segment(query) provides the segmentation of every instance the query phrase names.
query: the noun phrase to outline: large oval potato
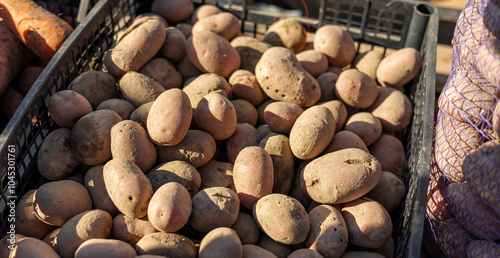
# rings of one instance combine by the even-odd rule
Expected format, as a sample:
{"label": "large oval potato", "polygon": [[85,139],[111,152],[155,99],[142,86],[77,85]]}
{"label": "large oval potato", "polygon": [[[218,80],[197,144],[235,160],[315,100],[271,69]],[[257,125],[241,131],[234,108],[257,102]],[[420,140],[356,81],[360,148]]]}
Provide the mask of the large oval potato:
{"label": "large oval potato", "polygon": [[45,178],[51,180],[60,180],[69,176],[80,163],[73,151],[70,145],[71,131],[70,129],[60,128],[49,133],[42,143],[39,150],[37,160],[37,164],[40,174]]}
{"label": "large oval potato", "polygon": [[324,25],[317,30],[315,34],[314,39],[313,45],[314,49],[326,55],[329,65],[341,68],[345,66],[351,62],[355,58],[356,51],[353,39],[347,31],[344,31],[339,27],[335,25]]}
{"label": "large oval potato", "polygon": [[34,194],[36,190],[30,190],[16,203],[15,212],[15,232],[26,236],[41,239],[50,232],[53,228],[52,226],[46,223],[41,220],[36,216],[36,212],[33,205],[33,200]]}
{"label": "large oval potato", "polygon": [[306,44],[306,31],[304,27],[296,19],[292,18],[287,18],[278,21],[272,24],[267,30],[263,41],[273,46],[285,47],[291,50],[295,53],[299,53],[305,48]]}
{"label": "large oval potato", "polygon": [[391,87],[395,88],[400,89],[417,75],[420,70],[422,66],[422,59],[421,55],[417,50],[413,48],[407,47],[408,48],[403,48],[382,59],[379,64],[376,72],[376,76],[379,82],[382,86]]}
{"label": "large oval potato", "polygon": [[190,225],[196,230],[203,232],[209,232],[214,229],[220,227],[231,227],[237,219],[239,213],[240,201],[237,194],[233,191],[224,187],[211,187],[199,191],[192,199],[192,211],[190,219]]}
{"label": "large oval potato", "polygon": [[284,102],[279,101],[268,104],[264,110],[264,118],[265,122],[270,128],[274,132],[284,134],[289,134],[295,122],[298,118],[304,111],[301,107],[295,104]]}
{"label": "large oval potato", "polygon": [[237,121],[237,116],[235,108],[231,102],[224,95],[214,92],[212,92],[203,97],[196,108],[195,114],[196,124],[202,129],[208,132],[213,136],[215,140],[224,140],[230,137],[236,129]]}
{"label": "large oval potato", "polygon": [[103,173],[104,165],[97,165],[88,169],[86,173],[84,178],[84,182],[85,186],[89,193],[92,200],[92,207],[95,209],[99,209],[107,211],[111,216],[115,216],[118,214],[118,210],[113,202],[110,197],[108,193],[104,182]]}
{"label": "large oval potato", "polygon": [[362,109],[370,107],[374,103],[376,99],[378,94],[378,90],[376,82],[372,78],[365,74],[355,69],[349,69],[342,72],[339,76],[336,82],[335,87],[335,92],[337,97],[346,104],[352,107]]}
{"label": "large oval potato", "polygon": [[369,147],[369,152],[378,160],[382,167],[382,170],[391,172],[401,178],[406,167],[406,159],[405,150],[403,145],[401,141],[396,137],[391,135],[383,134]]}
{"label": "large oval potato", "polygon": [[52,119],[60,126],[66,128],[72,128],[80,118],[92,112],[93,110],[91,105],[89,101],[82,95],[74,91],[70,90],[64,90],[57,92],[51,96],[48,102],[47,107]]}
{"label": "large oval potato", "polygon": [[206,30],[206,31],[210,31],[219,35],[227,40],[231,40],[236,37],[239,33],[240,29],[240,22],[238,18],[233,14],[229,12],[221,12],[209,16],[198,21],[193,25],[192,29],[192,33],[195,34],[198,32]]}
{"label": "large oval potato", "polygon": [[437,226],[437,230],[442,233],[437,236],[437,242],[444,254],[450,256],[463,257],[467,257],[467,247],[471,240],[470,236],[467,233],[457,222],[453,217],[444,221]]}
{"label": "large oval potato", "polygon": [[173,233],[161,232],[156,233],[152,233],[145,236],[137,243],[136,247],[136,251],[138,255],[142,255],[146,254],[153,255],[158,255],[172,257],[176,257],[195,258],[197,253],[196,247],[193,241],[186,237],[178,234]]}
{"label": "large oval potato", "polygon": [[129,244],[125,242],[119,240],[113,239],[91,239],[86,241],[78,247],[75,254],[75,258],[83,258],[104,256],[105,257],[128,258],[132,258],[137,255],[135,249]]}
{"label": "large oval potato", "polygon": [[231,227],[237,234],[242,244],[256,244],[259,239],[260,233],[260,229],[252,216],[248,214],[243,212],[239,212],[238,218],[235,222]]}
{"label": "large oval potato", "polygon": [[349,148],[330,153],[315,159],[305,166],[301,173],[301,186],[309,195],[316,202],[328,204],[337,204],[352,201],[364,195],[376,186],[380,179],[382,172],[380,163],[370,154],[362,150],[355,148]]}
{"label": "large oval potato", "polygon": [[[152,79],[157,82],[166,90],[173,88],[180,88],[182,85],[182,75],[176,70],[176,66],[171,62],[167,59],[158,57],[159,58],[153,58],[140,69],[138,72]],[[185,40],[184,42],[184,48],[185,46]],[[185,55],[185,49],[184,52]]]}
{"label": "large oval potato", "polygon": [[368,147],[379,139],[382,133],[382,126],[380,120],[369,112],[358,112],[349,117],[346,122],[344,129],[345,130],[353,132],[359,136]]}
{"label": "large oval potato", "polygon": [[185,187],[189,192],[191,197],[195,195],[199,188],[200,188],[201,180],[200,174],[195,167],[187,162],[178,160],[170,161],[169,162],[163,163],[157,166],[146,174],[152,185],[154,193],[158,189],[163,185],[170,182],[175,182],[179,183]]}
{"label": "large oval potato", "polygon": [[187,222],[191,213],[192,208],[192,204],[190,195],[186,188],[177,182],[169,182],[157,189],[150,200],[148,208],[148,219],[155,228],[163,232],[175,232],[182,228]]}
{"label": "large oval potato", "polygon": [[88,100],[94,110],[102,101],[109,99],[118,97],[119,92],[116,86],[116,80],[111,74],[99,71],[89,71],[81,74],[71,81],[70,86],[69,84],[68,89],[77,92],[82,95]]}
{"label": "large oval potato", "polygon": [[41,240],[31,237],[25,237],[18,242],[12,245],[11,253],[8,257],[16,257],[23,258],[21,257],[32,258],[41,257],[48,258],[55,258],[60,257],[50,246]]}
{"label": "large oval potato", "polygon": [[413,110],[411,102],[407,96],[402,92],[392,88],[386,87],[378,87],[378,94],[377,98],[372,105],[367,110],[380,120],[381,123],[384,130],[394,132],[400,131],[405,128],[410,124],[413,113]]}
{"label": "large oval potato", "polygon": [[198,254],[198,258],[209,258],[218,256],[232,258],[242,258],[242,244],[236,232],[230,228],[224,227],[219,227],[209,232],[201,241]]}
{"label": "large oval potato", "polygon": [[294,175],[294,157],[292,152],[290,148],[290,144],[289,140],[286,136],[278,134],[269,134],[269,135],[260,141],[259,146],[265,150],[270,155],[272,162],[274,177],[274,183],[272,192],[277,193],[287,194],[290,190],[292,183]]}
{"label": "large oval potato", "polygon": [[247,70],[239,69],[232,73],[228,80],[229,83],[232,87],[232,91],[235,97],[235,98],[244,99],[256,106],[263,102],[263,100],[267,97],[261,88],[254,73]]}
{"label": "large oval potato", "polygon": [[265,43],[258,39],[253,37],[247,36],[238,36],[231,41],[231,45],[235,48],[239,55],[241,60],[240,69],[247,70],[251,72],[255,72],[255,67],[264,52],[272,46],[267,43]]}
{"label": "large oval potato", "polygon": [[115,238],[123,241],[128,243],[134,247],[138,241],[145,236],[152,233],[159,232],[149,221],[147,217],[141,218],[132,218],[127,216],[120,214],[114,218],[113,221],[112,233]]}
{"label": "large oval potato", "polygon": [[346,222],[344,220],[340,211],[329,205],[320,205],[312,209],[308,214],[311,226],[309,235],[305,242],[306,246],[310,249],[318,251],[321,254],[326,257],[339,257],[346,250],[349,238]]}
{"label": "large oval potato", "polygon": [[246,147],[251,146],[258,146],[260,139],[259,133],[257,131],[253,126],[247,123],[237,124],[236,130],[226,142],[226,147],[228,159],[229,162],[234,163],[240,151]]}

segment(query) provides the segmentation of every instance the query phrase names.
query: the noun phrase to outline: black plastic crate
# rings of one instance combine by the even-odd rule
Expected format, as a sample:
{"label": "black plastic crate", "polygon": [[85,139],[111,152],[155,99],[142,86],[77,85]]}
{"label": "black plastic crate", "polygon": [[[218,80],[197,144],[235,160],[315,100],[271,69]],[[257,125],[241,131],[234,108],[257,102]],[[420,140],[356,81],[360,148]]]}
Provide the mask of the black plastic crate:
{"label": "black plastic crate", "polygon": [[[428,185],[434,118],[436,50],[438,27],[438,19],[437,8],[425,2],[405,1],[363,0],[321,0],[318,17],[311,18],[299,17],[300,22],[308,25],[312,33],[323,24],[337,24],[348,30],[355,40],[372,48],[377,47],[396,49],[409,46],[419,49],[423,57],[423,67],[420,75],[406,86],[406,93],[414,105],[414,113],[411,125],[401,136],[406,149],[408,165],[403,177],[408,192],[399,210],[393,214],[394,234],[396,257],[420,257],[425,215],[426,194]],[[37,169],[37,154],[43,139],[58,126],[51,122],[47,109],[47,103],[50,96],[56,92],[67,88],[72,80],[83,72],[98,69],[105,51],[113,47],[113,37],[117,31],[129,25],[132,19],[140,13],[150,11],[151,1],[119,0],[101,0],[96,2],[94,7],[63,45],[39,77],[0,137],[0,232],[5,234],[9,226],[9,212],[8,201],[40,185],[44,182]],[[280,16],[253,10],[245,1],[195,1],[196,4],[215,2],[219,7],[232,12],[242,20],[242,34],[262,36],[269,25],[278,20]],[[9,187],[13,181],[15,186]],[[12,174],[15,178],[8,178]]]}

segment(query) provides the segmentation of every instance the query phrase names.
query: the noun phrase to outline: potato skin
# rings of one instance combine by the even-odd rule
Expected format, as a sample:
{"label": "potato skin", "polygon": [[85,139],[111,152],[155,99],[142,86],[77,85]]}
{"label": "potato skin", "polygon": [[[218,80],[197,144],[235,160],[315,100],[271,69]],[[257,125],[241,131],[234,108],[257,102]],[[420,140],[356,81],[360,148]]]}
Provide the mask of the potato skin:
{"label": "potato skin", "polygon": [[147,125],[147,129],[152,142],[161,146],[172,146],[177,144],[183,140],[189,129],[192,117],[192,113],[191,104],[187,95],[181,89],[171,89],[164,92],[156,99],[151,108],[148,116]]}
{"label": "potato skin", "polygon": [[150,110],[154,101],[151,101],[140,106],[133,111],[130,116],[130,120],[134,121],[138,123],[146,129],[147,123],[147,118]]}
{"label": "potato skin", "polygon": [[383,171],[380,179],[377,185],[369,192],[364,196],[378,202],[389,212],[391,212],[398,208],[404,198],[406,193],[406,189],[403,181],[399,177],[392,173],[387,171]]}
{"label": "potato skin", "polygon": [[224,95],[214,92],[212,92],[203,97],[196,108],[195,114],[196,124],[202,129],[208,132],[213,136],[215,140],[224,140],[230,137],[236,129],[237,121],[237,116],[235,108],[231,101],[228,100]]}
{"label": "potato skin", "polygon": [[358,112],[347,119],[344,129],[345,130],[353,132],[359,136],[368,147],[370,145],[378,140],[382,133],[382,126],[380,120],[368,112]]}
{"label": "potato skin", "polygon": [[362,150],[355,148],[349,148],[327,154],[315,159],[305,166],[301,173],[301,186],[309,195],[316,202],[328,204],[337,204],[352,201],[364,195],[376,186],[382,174],[382,170],[379,162],[370,154]]}
{"label": "potato skin", "polygon": [[104,101],[100,103],[98,107],[95,109],[98,110],[107,109],[112,110],[118,113],[122,119],[128,119],[130,115],[135,108],[135,106],[128,101],[123,99],[113,98]]}
{"label": "potato skin", "polygon": [[340,27],[333,25],[326,25],[321,27],[316,31],[313,45],[314,49],[322,53],[326,56],[328,60],[329,66],[333,66],[341,68],[345,66],[351,62],[354,58],[356,53],[354,42],[352,38],[347,31],[343,31]]}
{"label": "potato skin", "polygon": [[103,176],[106,188],[111,199],[120,212],[132,218],[140,218],[146,216],[148,204],[153,194],[153,190],[150,182],[137,165],[131,161],[120,158],[110,160],[104,165]]}
{"label": "potato skin", "polygon": [[[159,58],[153,58],[140,69],[138,72],[152,79],[157,82],[166,90],[173,88],[180,88],[182,85],[182,77],[181,73],[176,70],[176,66],[170,61],[164,58],[157,57]],[[185,40],[184,42],[184,49],[185,47]],[[185,56],[185,49],[184,54]]]}
{"label": "potato skin", "polygon": [[199,173],[196,168],[187,162],[178,160],[174,160],[160,164],[154,168],[146,174],[152,185],[154,193],[158,189],[163,185],[170,182],[175,182],[179,183],[185,187],[189,192],[191,197],[195,195],[199,188],[201,183],[201,178]]}
{"label": "potato skin", "polygon": [[239,213],[240,201],[237,194],[228,188],[222,187],[211,187],[199,191],[192,199],[192,203],[193,205],[190,220],[190,225],[196,230],[203,232],[208,232],[219,227],[231,227],[237,219]]}
{"label": "potato skin", "polygon": [[159,14],[166,19],[168,23],[174,24],[183,21],[187,19],[193,14],[194,8],[192,1],[186,0],[155,0],[151,5],[152,12]]}
{"label": "potato skin", "polygon": [[370,107],[376,99],[378,94],[378,90],[376,82],[372,78],[365,74],[355,69],[349,69],[342,72],[339,76],[336,82],[335,87],[335,92],[337,97],[346,104],[352,107],[362,109]]}
{"label": "potato skin", "polygon": [[192,209],[191,196],[185,187],[176,182],[169,182],[159,188],[153,195],[149,203],[148,210],[148,216],[149,220],[154,227],[163,232],[175,232],[181,229],[187,222]]}
{"label": "potato skin", "polygon": [[337,99],[337,97],[335,93],[335,86],[338,79],[339,75],[336,74],[332,72],[325,72],[320,75],[316,77],[316,79],[321,89],[321,97],[319,101],[320,102],[324,102],[333,100]]}
{"label": "potato skin", "polygon": [[300,248],[302,249],[298,249],[291,253],[287,258],[322,258],[323,256],[318,252],[314,250],[307,248]]}
{"label": "potato skin", "polygon": [[269,153],[272,160],[273,169],[274,175],[274,179],[273,192],[276,193],[288,194],[290,190],[292,183],[294,175],[294,157],[292,152],[290,148],[290,142],[288,138],[284,135],[275,134],[270,134],[260,141],[259,146]]}
{"label": "potato skin", "polygon": [[380,120],[381,123],[384,130],[394,132],[400,131],[405,128],[410,124],[413,113],[413,108],[409,98],[400,91],[387,87],[378,87],[378,95],[376,101],[367,110]]}
{"label": "potato skin", "polygon": [[258,246],[265,249],[265,250],[269,251],[279,257],[287,257],[291,252],[291,247],[287,245],[280,243],[277,242],[265,234],[262,234],[259,239],[257,246]]}
{"label": "potato skin", "polygon": [[349,238],[348,233],[347,226],[340,211],[329,205],[319,205],[310,211],[308,215],[310,222],[310,232],[305,242],[306,246],[310,249],[318,251],[322,255],[326,257],[340,257],[342,253],[346,250]]}
{"label": "potato skin", "polygon": [[285,134],[289,134],[295,122],[298,118],[304,111],[301,107],[295,104],[284,102],[279,101],[268,104],[264,110],[264,119],[266,124],[268,124],[272,131],[278,133]]}
{"label": "potato skin", "polygon": [[238,36],[231,41],[231,45],[235,48],[239,55],[241,61],[239,69],[247,70],[253,73],[255,72],[255,67],[264,52],[272,46],[269,43],[265,43],[258,39],[248,36]]}
{"label": "potato skin", "polygon": [[312,49],[308,50],[306,50],[299,53],[296,56],[301,66],[314,77],[316,77],[323,73],[327,71],[328,67],[328,62],[326,56],[320,52]]}
{"label": "potato skin", "polygon": [[235,222],[231,227],[237,234],[242,244],[256,244],[259,239],[260,234],[260,230],[257,224],[252,216],[248,214],[243,212],[239,212],[238,218]]}
{"label": "potato skin", "polygon": [[152,233],[159,232],[149,221],[147,216],[143,218],[132,218],[127,216],[120,214],[114,218],[113,221],[112,233],[115,238],[123,241],[128,243],[134,247],[138,241],[145,236]]}
{"label": "potato skin", "polygon": [[91,239],[86,241],[82,244],[78,248],[75,254],[75,258],[97,257],[102,255],[106,257],[115,257],[132,258],[136,256],[135,249],[131,245],[119,240],[111,239]]}
{"label": "potato skin", "polygon": [[226,145],[228,160],[229,162],[234,163],[240,151],[246,147],[251,146],[258,146],[260,139],[259,135],[256,129],[251,125],[247,123],[237,124],[236,129],[232,136],[226,141]]}
{"label": "potato skin", "polygon": [[30,237],[41,239],[50,232],[53,228],[51,225],[47,224],[38,218],[35,211],[33,204],[33,200],[34,194],[36,190],[33,189],[24,194],[24,196],[16,203],[15,214],[15,227],[16,233],[24,235]]}
{"label": "potato skin", "polygon": [[242,205],[249,209],[253,207],[257,200],[273,192],[274,173],[273,170],[273,162],[268,152],[263,148],[256,146],[250,146],[243,149],[238,155],[234,163],[233,176],[235,187],[239,198]]}
{"label": "potato skin", "polygon": [[356,134],[350,131],[342,130],[344,131],[337,132],[330,143],[325,149],[322,154],[323,155],[336,151],[348,148],[357,148],[365,151],[369,153],[369,149],[366,146],[366,145],[360,137]]}
{"label": "potato skin", "polygon": [[301,205],[299,201],[291,197],[281,194],[276,193],[267,195],[257,201],[253,208],[253,215],[260,228],[270,237],[279,243],[290,245],[301,243],[306,239],[310,228],[309,220],[305,208]]}
{"label": "potato skin", "polygon": [[240,29],[240,23],[238,18],[233,14],[229,12],[221,12],[209,16],[198,21],[193,25],[192,30],[192,34],[205,30],[213,32],[224,38],[229,41],[236,37],[239,33]]}
{"label": "potato skin", "polygon": [[437,230],[443,233],[437,236],[437,241],[439,246],[443,251],[445,255],[463,257],[467,256],[467,251],[466,247],[470,244],[470,237],[464,229],[458,224],[456,220],[452,217],[444,221],[438,225]]}
{"label": "potato skin", "polygon": [[75,91],[69,90],[63,90],[56,93],[50,97],[48,104],[48,110],[53,120],[60,126],[66,128],[72,128],[80,118],[92,112],[92,107],[88,100],[83,96]]}
{"label": "potato skin", "polygon": [[97,165],[88,169],[86,173],[84,178],[84,182],[85,186],[89,193],[92,200],[92,207],[95,209],[99,209],[107,211],[111,216],[115,216],[118,214],[118,210],[108,194],[104,181],[103,174],[104,165]]}
{"label": "potato skin", "polygon": [[328,101],[320,103],[317,105],[323,106],[329,109],[332,113],[335,118],[336,125],[335,130],[337,132],[341,131],[344,126],[345,122],[347,119],[348,113],[345,105],[339,100],[330,100],[332,101]]}
{"label": "potato skin", "polygon": [[36,238],[31,237],[27,237],[22,239],[14,245],[9,256],[7,257],[29,257],[34,258],[38,257],[55,258],[60,257],[49,245],[42,241]]}
{"label": "potato skin", "polygon": [[228,80],[229,83],[232,87],[232,91],[235,97],[235,98],[244,99],[256,106],[263,102],[267,95],[263,91],[259,84],[255,75],[253,72],[247,70],[239,69],[232,73]]}
{"label": "potato skin", "polygon": [[195,24],[198,21],[208,17],[222,12],[217,6],[210,4],[204,4],[195,9],[191,17],[191,24]]}
{"label": "potato skin", "polygon": [[422,58],[420,53],[416,49],[408,47],[409,48],[403,48],[382,59],[379,64],[377,69],[376,76],[379,82],[382,86],[391,87],[395,88],[400,89],[417,75],[420,70],[422,66]]}
{"label": "potato skin", "polygon": [[81,74],[74,79],[73,80],[68,87],[69,90],[72,90],[84,96],[88,100],[94,110],[102,101],[109,99],[118,97],[119,92],[116,86],[116,80],[111,74],[99,71],[90,71]]}
{"label": "potato skin", "polygon": [[236,232],[230,228],[224,227],[219,227],[209,232],[202,240],[200,244],[198,255],[199,258],[222,256],[223,257],[229,257],[242,258],[242,244]]}
{"label": "potato skin", "polygon": [[168,59],[173,62],[177,62],[181,60],[186,56],[186,45],[187,41],[185,36],[181,31],[174,27],[168,27],[166,30],[166,38],[162,46],[159,51],[162,56]]}
{"label": "potato skin", "polygon": [[489,257],[496,257],[500,256],[500,247],[499,245],[487,240],[474,240],[467,245],[467,253],[469,254],[473,257],[480,257],[484,258]]}
{"label": "potato skin", "polygon": [[266,32],[263,42],[269,43],[271,46],[285,47],[291,50],[295,53],[299,53],[305,48],[306,44],[306,33],[305,29],[298,21],[293,18],[287,18],[278,21],[272,24]]}
{"label": "potato skin", "polygon": [[204,165],[198,168],[201,178],[201,184],[200,189],[203,189],[213,187],[225,187],[230,189],[236,192],[234,184],[233,175],[233,164],[226,162],[221,162],[213,159]]}
{"label": "potato skin", "polygon": [[406,167],[406,159],[405,150],[403,145],[401,141],[396,137],[391,135],[384,134],[379,137],[380,138],[369,147],[369,152],[380,162],[383,171],[387,171],[391,172],[400,178],[401,178]]}
{"label": "potato skin", "polygon": [[260,247],[256,245],[250,244],[246,244],[242,246],[243,256],[243,258],[259,258],[263,257],[268,258],[278,258],[278,257],[269,251],[265,250],[265,249]]}
{"label": "potato skin", "polygon": [[140,255],[148,254],[151,255],[159,255],[171,257],[178,257],[195,258],[197,253],[195,245],[192,240],[179,234],[163,232],[156,233],[152,233],[145,236],[137,242],[136,249],[137,254]]}
{"label": "potato skin", "polygon": [[69,176],[80,163],[80,162],[75,155],[70,145],[71,130],[64,128],[60,128],[49,133],[42,143],[38,152],[37,165],[41,175],[45,178],[51,180],[60,180]]}
{"label": "potato skin", "polygon": [[360,54],[354,59],[353,64],[354,68],[365,74],[366,74],[373,79],[376,80],[376,75],[377,69],[383,57],[381,52],[380,52],[376,50],[371,50]]}
{"label": "potato skin", "polygon": [[137,107],[146,103],[156,100],[165,90],[159,83],[143,74],[133,71],[125,73],[119,81],[119,87],[122,94],[125,98]]}

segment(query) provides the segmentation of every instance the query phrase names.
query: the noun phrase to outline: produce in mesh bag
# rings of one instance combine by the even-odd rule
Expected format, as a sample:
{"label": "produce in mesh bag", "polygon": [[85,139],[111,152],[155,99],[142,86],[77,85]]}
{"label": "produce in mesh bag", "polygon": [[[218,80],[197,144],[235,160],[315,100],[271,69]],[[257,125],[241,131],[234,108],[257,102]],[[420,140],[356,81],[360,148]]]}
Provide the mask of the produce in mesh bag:
{"label": "produce in mesh bag", "polygon": [[478,54],[476,58],[477,64],[478,69],[485,78],[490,82],[495,85],[500,85],[500,40],[493,37],[491,37],[487,40],[478,49]]}
{"label": "produce in mesh bag", "polygon": [[454,218],[450,218],[439,224],[437,229],[440,233],[437,237],[437,241],[442,250],[444,254],[453,257],[466,257],[467,253],[466,248],[470,241],[470,238],[467,233],[457,222]]}
{"label": "produce in mesh bag", "polygon": [[[443,221],[453,216],[451,209],[446,200],[445,195],[445,189],[447,185],[444,177],[436,165],[434,160],[431,166],[430,182],[428,187],[427,196],[426,215],[435,221]],[[434,157],[431,158],[434,159]]]}

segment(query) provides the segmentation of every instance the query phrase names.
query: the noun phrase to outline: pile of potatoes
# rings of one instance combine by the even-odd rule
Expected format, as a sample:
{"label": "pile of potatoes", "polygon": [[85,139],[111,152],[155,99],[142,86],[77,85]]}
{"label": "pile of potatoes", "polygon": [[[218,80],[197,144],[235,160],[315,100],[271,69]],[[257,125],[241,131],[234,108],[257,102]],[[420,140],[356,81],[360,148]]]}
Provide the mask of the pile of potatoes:
{"label": "pile of potatoes", "polygon": [[[401,90],[421,69],[420,53],[407,47],[385,57],[375,50],[356,55],[356,46],[350,35],[337,26],[325,25],[307,40],[308,33],[300,23],[290,18],[275,22],[261,39],[240,35],[240,21],[232,14],[210,5],[203,5],[195,9],[190,0],[155,0],[151,7],[152,12],[137,16],[129,27],[117,34],[115,47],[107,52],[103,60],[103,70],[84,73],[73,80],[67,89],[54,94],[47,103],[51,119],[61,127],[49,134],[42,144],[38,156],[38,170],[48,182],[24,195],[16,207],[16,246],[12,253],[18,257],[98,257],[367,257],[394,257],[393,226],[390,214],[398,208],[407,191],[401,178],[406,166],[405,149],[396,135],[408,126],[412,117],[412,103]],[[2,252],[10,251],[2,246]]]}

